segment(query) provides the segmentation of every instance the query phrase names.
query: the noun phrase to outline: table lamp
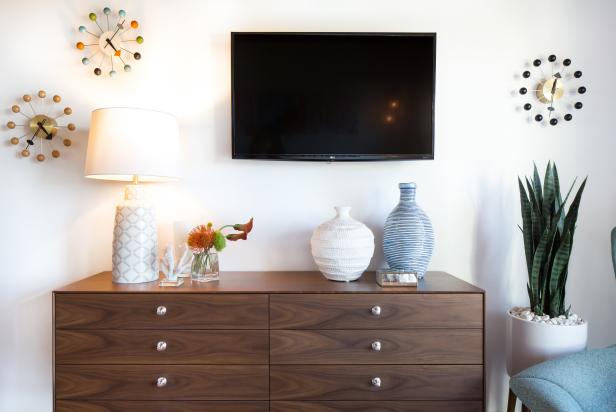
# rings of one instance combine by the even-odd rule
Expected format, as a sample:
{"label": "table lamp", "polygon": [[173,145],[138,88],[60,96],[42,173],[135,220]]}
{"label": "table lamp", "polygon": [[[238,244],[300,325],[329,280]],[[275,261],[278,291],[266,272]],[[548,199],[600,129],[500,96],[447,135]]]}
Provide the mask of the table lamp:
{"label": "table lamp", "polygon": [[105,108],[92,111],[85,168],[85,177],[94,179],[132,182],[125,187],[125,201],[116,207],[113,237],[112,272],[113,283],[140,283],[158,280],[157,233],[155,210],[143,198],[141,182],[161,182],[177,180],[179,176],[179,136],[177,120],[171,115],[163,112],[134,108]]}

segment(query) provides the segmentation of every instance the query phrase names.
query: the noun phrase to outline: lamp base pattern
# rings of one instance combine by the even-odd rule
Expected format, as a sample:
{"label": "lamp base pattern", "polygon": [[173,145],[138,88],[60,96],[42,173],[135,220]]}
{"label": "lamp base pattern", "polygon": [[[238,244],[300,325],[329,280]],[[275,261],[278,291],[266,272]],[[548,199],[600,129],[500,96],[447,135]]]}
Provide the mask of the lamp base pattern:
{"label": "lamp base pattern", "polygon": [[155,208],[146,206],[121,205],[116,207],[115,224],[113,237],[112,274],[114,283],[139,283],[155,281],[159,279],[157,256],[157,237]]}

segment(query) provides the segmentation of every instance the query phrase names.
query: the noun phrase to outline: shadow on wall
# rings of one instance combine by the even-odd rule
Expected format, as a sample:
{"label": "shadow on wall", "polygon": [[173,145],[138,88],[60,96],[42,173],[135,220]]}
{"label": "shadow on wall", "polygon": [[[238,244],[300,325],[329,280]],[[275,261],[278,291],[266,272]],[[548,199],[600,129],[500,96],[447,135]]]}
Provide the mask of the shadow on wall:
{"label": "shadow on wall", "polygon": [[506,311],[510,306],[510,275],[511,269],[510,260],[515,224],[509,214],[513,199],[506,198],[509,191],[502,181],[497,183],[489,182],[485,177],[480,182],[474,229],[474,248],[472,256],[472,272],[474,276],[473,281],[486,291],[485,313],[486,345],[485,349],[486,359],[486,397],[490,402],[486,410],[499,411],[504,409],[508,383],[506,376],[501,375],[505,367]]}

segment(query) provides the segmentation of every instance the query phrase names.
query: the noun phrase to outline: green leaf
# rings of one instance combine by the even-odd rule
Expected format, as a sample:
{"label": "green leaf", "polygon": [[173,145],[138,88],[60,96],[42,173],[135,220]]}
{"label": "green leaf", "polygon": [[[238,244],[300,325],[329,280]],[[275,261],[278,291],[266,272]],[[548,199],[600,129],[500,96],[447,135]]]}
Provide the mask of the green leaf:
{"label": "green leaf", "polygon": [[552,163],[553,172],[554,180],[554,186],[556,197],[557,204],[561,204],[562,200],[560,190],[560,185],[557,168],[555,164],[556,163]]}
{"label": "green leaf", "polygon": [[570,232],[566,232],[563,237],[559,247],[555,254],[552,266],[549,283],[550,301],[551,299],[550,306],[551,311],[559,311],[560,306],[555,305],[555,299],[558,299],[559,295],[559,290],[562,283],[563,276],[566,276],[571,251],[572,241]]}
{"label": "green leaf", "polygon": [[556,195],[555,192],[555,188],[554,171],[551,165],[551,162],[548,162],[545,175],[544,182],[543,195],[542,214],[546,226],[550,225],[550,218],[554,210],[554,203]]}
{"label": "green leaf", "polygon": [[529,199],[520,178],[518,177],[520,195],[521,205],[521,209],[523,228],[522,228],[528,273],[530,275],[532,268],[533,255],[534,249],[533,250],[532,230],[531,209]]}
{"label": "green leaf", "polygon": [[543,225],[543,219],[541,215],[541,208],[537,201],[534,190],[528,178],[526,178],[526,182],[529,194],[529,198],[531,207],[531,219],[532,229],[533,249],[533,253],[536,248],[539,242],[542,233],[544,228]]}
{"label": "green leaf", "polygon": [[537,201],[540,207],[541,207],[543,202],[543,198],[541,182],[538,172],[536,164],[533,162],[533,185],[535,193],[536,193]]}
{"label": "green leaf", "polygon": [[578,190],[575,197],[570,206],[565,218],[563,230],[565,232],[570,231],[572,240],[574,235],[577,218],[582,195],[588,178],[585,178]]}
{"label": "green leaf", "polygon": [[[540,278],[545,266],[548,253],[548,249],[551,245],[553,234],[547,227],[542,236],[534,256],[532,266],[532,270],[529,281],[531,288],[535,293],[539,293],[543,291],[543,286],[540,282]],[[540,295],[536,305],[538,308],[534,308],[535,311],[539,310],[541,315],[544,309],[537,309],[543,305],[541,305],[541,297]]]}
{"label": "green leaf", "polygon": [[614,270],[615,276],[616,278],[616,227],[612,229],[611,234],[611,243],[612,255],[612,259]]}
{"label": "green leaf", "polygon": [[214,240],[213,245],[215,249],[219,252],[223,250],[226,246],[226,241],[225,237],[220,231],[216,231],[214,234]]}

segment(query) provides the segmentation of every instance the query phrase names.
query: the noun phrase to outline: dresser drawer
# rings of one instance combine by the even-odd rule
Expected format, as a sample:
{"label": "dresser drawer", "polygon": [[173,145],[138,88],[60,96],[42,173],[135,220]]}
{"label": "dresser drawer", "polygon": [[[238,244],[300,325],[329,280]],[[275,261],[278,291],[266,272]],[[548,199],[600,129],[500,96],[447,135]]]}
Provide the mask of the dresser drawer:
{"label": "dresser drawer", "polygon": [[268,331],[264,330],[144,330],[140,331],[128,330],[81,330],[59,329],[55,335],[55,358],[57,364],[268,364]]}
{"label": "dresser drawer", "polygon": [[270,331],[270,358],[272,364],[478,364],[483,364],[483,334],[481,329],[410,329],[406,330],[274,330]]}
{"label": "dresser drawer", "polygon": [[270,328],[275,329],[404,329],[417,327],[436,328],[483,328],[483,298],[481,294],[394,294],[390,295],[378,294],[318,294],[308,295],[276,294],[270,296]]}
{"label": "dresser drawer", "polygon": [[[226,366],[164,365],[149,366],[141,365],[120,365],[114,366],[104,365],[55,365],[55,383],[56,399],[144,400],[268,400],[268,367],[264,365]],[[159,378],[166,378],[163,386],[157,386]]]}
{"label": "dresser drawer", "polygon": [[[483,367],[479,365],[395,365],[347,365],[343,367],[336,365],[271,365],[270,370],[270,396],[272,400],[477,400],[481,400],[483,392]],[[379,377],[380,386],[373,381]]]}
{"label": "dresser drawer", "polygon": [[268,329],[268,295],[244,294],[240,295],[228,294],[126,294],[55,294],[55,328],[92,329]]}
{"label": "dresser drawer", "polygon": [[308,402],[294,401],[277,401],[271,403],[270,412],[339,412],[343,411],[362,412],[447,412],[479,412],[483,411],[482,402],[478,401],[328,401]]}
{"label": "dresser drawer", "polygon": [[88,401],[74,401],[65,400],[56,402],[55,412],[167,412],[269,412],[269,403],[266,401],[238,401],[234,402],[226,401],[105,401],[101,400],[97,401],[92,400]]}

